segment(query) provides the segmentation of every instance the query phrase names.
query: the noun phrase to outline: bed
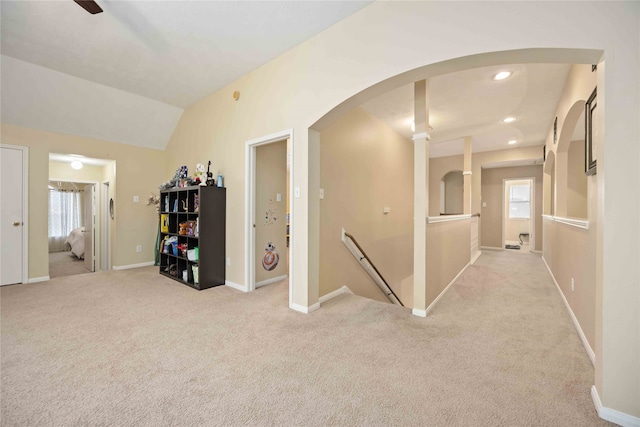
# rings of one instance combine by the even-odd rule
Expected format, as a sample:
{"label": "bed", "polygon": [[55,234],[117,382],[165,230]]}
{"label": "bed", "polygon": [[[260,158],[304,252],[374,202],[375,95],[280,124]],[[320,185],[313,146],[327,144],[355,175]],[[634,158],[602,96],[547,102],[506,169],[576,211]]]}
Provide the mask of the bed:
{"label": "bed", "polygon": [[65,245],[69,245],[73,254],[80,259],[84,259],[84,227],[78,227],[71,231],[68,237],[65,242]]}

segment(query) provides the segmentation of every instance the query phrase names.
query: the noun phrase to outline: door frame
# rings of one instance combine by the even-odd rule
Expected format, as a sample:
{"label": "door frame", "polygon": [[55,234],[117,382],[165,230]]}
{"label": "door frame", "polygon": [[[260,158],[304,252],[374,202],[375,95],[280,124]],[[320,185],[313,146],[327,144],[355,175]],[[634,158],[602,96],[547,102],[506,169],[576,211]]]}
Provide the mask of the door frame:
{"label": "door frame", "polygon": [[[94,204],[93,208],[94,224],[93,234],[94,246],[94,268],[98,263],[96,270],[101,270],[102,266],[101,262],[102,258],[101,247],[102,249],[102,243],[100,233],[96,233],[96,227],[102,228],[102,225],[100,215],[96,215],[96,211],[100,210]],[[99,185],[99,181],[82,180],[62,179],[54,177],[48,177],[48,181],[52,181],[69,182],[87,185],[94,185],[94,192],[100,191],[103,189]],[[102,196],[98,196],[98,203],[101,204],[102,200]],[[100,252],[100,256],[96,256],[96,247]]]}
{"label": "door frame", "polygon": [[[256,162],[256,147],[289,139],[290,149],[290,171],[294,170],[294,161],[293,128],[247,141],[245,147],[245,283],[244,292],[250,292],[256,290],[255,283],[255,222]],[[290,239],[289,250],[289,307],[291,307],[293,300],[293,278],[294,239]],[[290,232],[294,230],[293,179],[293,175],[291,172],[288,185],[289,189],[288,201],[290,209],[289,212],[290,218],[289,222],[290,226]]]}
{"label": "door frame", "polygon": [[529,240],[529,252],[535,252],[535,239],[536,235],[535,228],[535,177],[519,177],[517,178],[504,178],[502,188],[502,211],[501,215],[502,219],[502,231],[501,248],[505,250],[506,230],[506,183],[510,181],[524,181],[528,180],[530,183],[530,224],[529,229],[530,233]]}
{"label": "door frame", "polygon": [[109,220],[110,216],[109,211],[109,199],[110,181],[103,181],[100,188],[101,194],[100,210],[101,232],[101,239],[100,270],[110,270],[110,224]]}
{"label": "door frame", "polygon": [[[0,144],[0,148],[14,149],[22,151],[22,180],[23,184],[22,201],[23,218],[22,219],[23,224],[22,243],[22,260],[21,283],[29,283],[29,247],[28,243],[29,229],[29,157],[29,148],[27,147],[5,144]],[[42,281],[41,277],[36,281]],[[48,280],[48,276],[44,279]]]}

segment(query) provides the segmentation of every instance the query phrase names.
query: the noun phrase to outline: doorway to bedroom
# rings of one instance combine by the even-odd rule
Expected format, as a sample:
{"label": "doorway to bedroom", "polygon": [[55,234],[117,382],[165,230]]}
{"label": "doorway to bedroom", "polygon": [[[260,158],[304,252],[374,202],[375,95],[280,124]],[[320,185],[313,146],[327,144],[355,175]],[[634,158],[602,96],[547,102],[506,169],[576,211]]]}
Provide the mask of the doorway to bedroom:
{"label": "doorway to bedroom", "polygon": [[115,161],[111,160],[89,158],[84,156],[52,153],[49,158],[48,205],[48,231],[49,277],[53,278],[90,273],[98,270],[109,270],[110,236],[109,217],[103,213],[108,210],[108,202],[114,197],[109,184],[115,177]]}

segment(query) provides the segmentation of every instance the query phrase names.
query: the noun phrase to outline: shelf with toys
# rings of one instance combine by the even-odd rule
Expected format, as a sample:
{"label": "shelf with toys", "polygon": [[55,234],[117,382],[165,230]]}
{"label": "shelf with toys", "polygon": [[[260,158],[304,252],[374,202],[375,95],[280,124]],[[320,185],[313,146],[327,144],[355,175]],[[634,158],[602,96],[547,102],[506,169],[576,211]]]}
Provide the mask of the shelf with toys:
{"label": "shelf with toys", "polygon": [[226,211],[226,189],[222,187],[196,185],[164,189],[160,193],[160,269],[160,274],[171,278],[198,290],[225,284],[225,233]]}

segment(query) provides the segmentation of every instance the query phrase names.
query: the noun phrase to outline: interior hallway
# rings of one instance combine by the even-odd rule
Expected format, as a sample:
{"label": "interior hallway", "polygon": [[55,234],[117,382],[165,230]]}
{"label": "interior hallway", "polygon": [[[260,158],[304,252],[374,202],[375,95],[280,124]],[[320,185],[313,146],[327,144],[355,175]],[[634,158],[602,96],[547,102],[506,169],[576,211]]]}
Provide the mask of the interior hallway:
{"label": "interior hallway", "polygon": [[426,319],[412,316],[408,309],[347,294],[324,303],[321,309],[305,316],[287,308],[288,292],[286,281],[245,293],[223,286],[199,292],[159,275],[156,268],[100,272],[1,288],[1,425],[431,425],[435,426],[468,425],[535,425],[590,426],[607,424],[597,417],[589,392],[595,374],[559,296],[538,255],[508,252],[486,252],[465,271]]}

